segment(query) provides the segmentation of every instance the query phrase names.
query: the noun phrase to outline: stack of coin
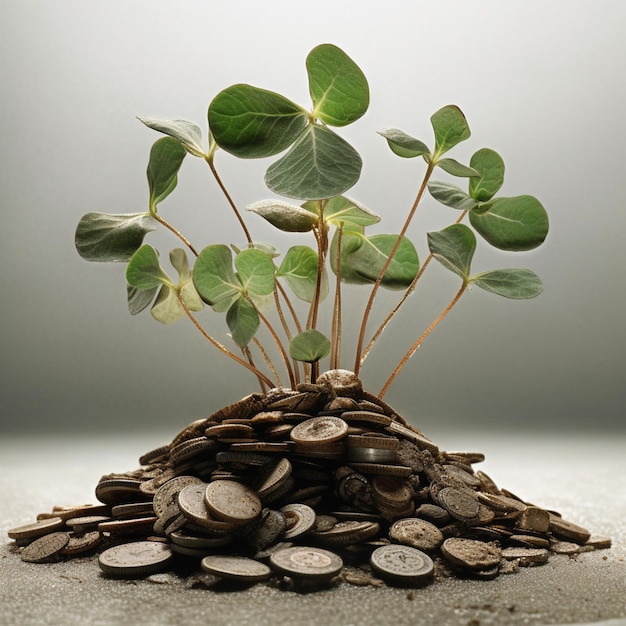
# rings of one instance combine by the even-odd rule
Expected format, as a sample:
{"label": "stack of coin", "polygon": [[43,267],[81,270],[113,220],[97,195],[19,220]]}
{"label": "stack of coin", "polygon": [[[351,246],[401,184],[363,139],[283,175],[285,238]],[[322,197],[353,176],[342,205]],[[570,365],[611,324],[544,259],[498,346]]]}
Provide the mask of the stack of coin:
{"label": "stack of coin", "polygon": [[[490,477],[472,467],[485,458],[477,452],[445,452],[378,398],[364,391],[357,376],[339,369],[321,375],[316,384],[299,385],[295,390],[274,389],[265,394],[253,394],[185,427],[170,443],[141,455],[138,470],[102,476],[94,492],[101,504],[59,507],[38,516],[37,522],[9,530],[25,561],[36,563],[96,553],[104,575],[131,578],[171,569],[188,572],[190,562],[211,576],[246,585],[278,577],[306,590],[326,585],[339,578],[345,561],[394,585],[418,587],[433,581],[436,572],[482,580],[545,562],[552,553],[572,554],[611,546],[609,538],[591,537],[588,531],[499,487]],[[346,582],[362,578],[346,575]]]}

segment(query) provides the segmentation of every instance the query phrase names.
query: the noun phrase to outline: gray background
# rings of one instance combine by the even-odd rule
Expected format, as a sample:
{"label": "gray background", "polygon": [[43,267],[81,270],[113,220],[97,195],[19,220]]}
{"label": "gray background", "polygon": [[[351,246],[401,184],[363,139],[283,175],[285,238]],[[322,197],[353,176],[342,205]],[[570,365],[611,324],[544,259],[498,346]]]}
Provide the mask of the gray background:
{"label": "gray background", "polygon": [[[546,289],[538,299],[516,303],[473,289],[418,352],[385,398],[427,433],[470,426],[506,432],[557,429],[622,430],[624,423],[623,347],[625,194],[624,147],[626,5],[621,1],[386,1],[375,8],[362,2],[319,0],[315,3],[166,1],[5,0],[0,7],[0,74],[3,93],[0,126],[1,245],[0,426],[5,433],[21,430],[67,432],[174,429],[256,389],[254,378],[218,355],[185,320],[164,328],[146,313],[134,318],[126,314],[124,266],[86,263],[73,248],[76,221],[87,211],[134,212],[147,210],[146,166],[149,148],[158,136],[135,120],[134,115],[190,119],[204,128],[208,103],[220,89],[243,81],[280,92],[305,105],[308,99],[304,60],[309,50],[323,41],[338,44],[362,67],[371,85],[372,101],[368,115],[342,133],[364,156],[363,177],[350,194],[384,217],[380,232],[397,232],[423,174],[423,162],[395,158],[374,131],[394,125],[431,143],[430,115],[444,104],[457,103],[467,115],[473,135],[451,155],[466,161],[476,149],[487,146],[499,151],[508,166],[503,195],[537,195],[549,212],[552,228],[545,245],[530,253],[505,254],[480,246],[474,261],[474,271],[511,266],[531,267],[544,279]],[[176,191],[163,205],[160,212],[201,246],[217,242],[242,243],[241,235],[205,165],[188,156]],[[365,386],[377,392],[409,342],[421,333],[457,289],[454,276],[435,266],[363,369]],[[240,207],[270,195],[261,181],[267,162],[241,162],[221,153],[216,163]],[[424,259],[424,231],[443,228],[457,215],[427,199],[410,234]],[[286,247],[286,240],[250,215],[254,237]],[[345,320],[357,317],[367,291],[348,290]],[[224,320],[207,311],[202,318],[217,337],[226,341]],[[178,244],[159,233],[148,241],[165,251]]]}

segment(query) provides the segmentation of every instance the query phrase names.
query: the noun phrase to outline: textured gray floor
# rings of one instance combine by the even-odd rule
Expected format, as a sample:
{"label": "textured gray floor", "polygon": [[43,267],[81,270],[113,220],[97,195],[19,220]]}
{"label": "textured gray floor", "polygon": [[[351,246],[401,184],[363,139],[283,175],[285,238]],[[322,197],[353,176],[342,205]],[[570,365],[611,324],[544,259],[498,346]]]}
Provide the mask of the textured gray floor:
{"label": "textured gray floor", "polygon": [[170,439],[171,433],[127,439],[101,437],[94,439],[59,437],[3,438],[0,444],[0,625],[216,624],[297,625],[433,624],[443,626],[525,625],[587,623],[626,624],[626,464],[623,458],[626,436],[614,436],[486,436],[458,433],[428,434],[444,449],[484,451],[488,458],[482,467],[499,485],[536,504],[561,511],[565,517],[588,528],[595,534],[612,536],[613,548],[571,558],[553,555],[548,564],[486,582],[451,579],[412,592],[400,589],[355,587],[344,584],[327,591],[307,595],[285,592],[261,584],[239,592],[220,592],[190,588],[189,582],[169,575],[158,576],[158,582],[109,580],[102,577],[94,559],[81,559],[58,564],[40,565],[25,564],[13,553],[6,529],[35,520],[36,513],[52,509],[52,505],[94,502],[93,489],[101,474],[136,468],[138,455]]}

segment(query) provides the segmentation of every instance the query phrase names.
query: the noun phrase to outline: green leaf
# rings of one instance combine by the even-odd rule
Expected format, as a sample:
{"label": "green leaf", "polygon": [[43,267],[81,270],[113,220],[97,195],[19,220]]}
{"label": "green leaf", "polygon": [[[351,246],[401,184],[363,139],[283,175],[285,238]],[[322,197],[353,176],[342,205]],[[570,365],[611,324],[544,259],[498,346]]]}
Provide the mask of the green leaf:
{"label": "green leaf", "polygon": [[163,285],[160,290],[150,312],[153,318],[163,324],[169,324],[179,320],[185,316],[184,310],[179,302],[176,289],[167,285]]}
{"label": "green leaf", "polygon": [[476,246],[476,239],[471,229],[462,224],[453,224],[440,231],[427,233],[429,249],[433,256],[448,269],[460,276],[465,281],[469,281],[471,263]]}
{"label": "green leaf", "polygon": [[281,152],[290,146],[303,131],[309,122],[308,112],[288,99],[276,93],[244,84],[236,84],[222,91],[211,102],[208,112],[208,122],[214,138],[219,146],[230,153],[243,158],[256,158],[270,156]]}
{"label": "green leaf", "polygon": [[226,321],[231,333],[233,339],[239,346],[243,347],[247,346],[257,332],[260,324],[260,320],[254,305],[243,297],[239,297],[231,306],[228,310],[226,316]]}
{"label": "green leaf", "polygon": [[170,261],[178,273],[179,277],[177,288],[188,308],[192,311],[199,311],[203,309],[204,305],[193,283],[193,279],[186,251],[181,248],[175,248],[170,253]]}
{"label": "green leaf", "polygon": [[435,135],[435,154],[439,157],[456,145],[470,137],[470,130],[465,117],[461,110],[455,105],[449,105],[440,109],[432,115],[430,119]]}
{"label": "green leaf", "polygon": [[138,289],[127,284],[127,294],[128,310],[131,315],[136,315],[148,307],[152,303],[159,288],[158,285],[150,289]]}
{"label": "green leaf", "polygon": [[235,275],[232,266],[232,251],[224,244],[215,244],[206,247],[200,253],[195,262],[193,272],[193,280],[200,297],[207,303],[219,311],[226,311],[235,299],[241,295],[241,284]]}
{"label": "green leaf", "polygon": [[140,248],[147,233],[156,230],[157,222],[147,213],[125,214],[110,214],[95,212],[91,212],[84,215],[79,221],[75,234],[75,246],[81,257],[89,261],[110,262],[128,262],[134,253]]}
{"label": "green leaf", "polygon": [[147,173],[150,195],[150,211],[155,213],[157,205],[161,202],[173,191],[177,184],[177,175],[187,152],[179,141],[171,137],[165,137],[156,141],[151,149]]}
{"label": "green leaf", "polygon": [[352,230],[372,225],[380,222],[381,218],[359,203],[343,196],[337,196],[329,200],[324,209],[324,221],[337,227],[342,227],[347,230]]}
{"label": "green leaf", "polygon": [[[314,298],[317,283],[318,265],[318,255],[314,250],[307,246],[294,246],[288,250],[277,272],[277,276],[283,277],[289,285],[297,297],[307,302],[312,302]],[[322,276],[320,297],[323,299],[328,295],[328,280],[325,271]]]}
{"label": "green leaf", "polygon": [[137,250],[130,260],[126,270],[126,278],[129,285],[139,289],[151,289],[162,284],[172,284],[169,278],[162,269],[159,262],[157,251],[150,244],[145,244]]}
{"label": "green leaf", "polygon": [[430,151],[426,144],[398,129],[392,128],[379,131],[377,132],[386,139],[391,150],[397,155],[404,158],[413,158],[419,156],[429,155]]}
{"label": "green leaf", "polygon": [[538,200],[532,196],[525,195],[508,198],[497,198],[470,211],[470,221],[472,225],[481,236],[492,245],[500,249],[512,251],[521,251],[533,249],[540,245],[546,238],[549,227],[548,217],[544,208]]}
{"label": "green leaf", "polygon": [[482,289],[508,298],[517,299],[529,299],[538,296],[543,290],[543,284],[540,278],[533,271],[526,269],[500,269],[479,274],[471,278],[470,281]]}
{"label": "green leaf", "polygon": [[366,111],[369,105],[369,89],[367,81],[362,71],[340,48],[330,44],[322,44],[313,49],[309,54],[306,60],[306,65],[309,81],[309,88],[314,107],[313,115],[326,124],[333,126],[345,126],[359,119]]}
{"label": "green leaf", "polygon": [[205,155],[202,144],[202,132],[200,128],[193,123],[183,120],[161,120],[150,118],[137,117],[143,124],[152,129],[165,134],[179,141],[187,150],[191,154],[198,157],[204,157]]}
{"label": "green leaf", "polygon": [[430,194],[439,202],[449,207],[460,210],[470,210],[476,206],[477,202],[472,198],[468,194],[458,187],[447,183],[435,181],[429,181],[428,186]]}
{"label": "green leaf", "polygon": [[291,342],[289,348],[289,352],[291,357],[296,360],[311,363],[318,361],[329,354],[331,345],[330,341],[320,332],[316,330],[307,330],[295,336]]}
{"label": "green leaf", "polygon": [[[342,231],[341,240],[341,256],[340,261],[341,281],[350,284],[371,284],[375,282],[375,278],[371,279],[364,276],[352,269],[348,261],[349,257],[362,246],[365,238],[363,235],[363,228],[352,231]],[[330,251],[330,262],[332,271],[336,274],[338,269],[337,253],[340,230],[337,228],[331,242]]]}
{"label": "green leaf", "polygon": [[[392,234],[380,234],[364,238],[361,246],[355,251],[347,256],[347,265],[355,272],[365,278],[375,281],[382,270],[396,241],[399,236]],[[419,260],[415,248],[408,238],[403,237],[391,262],[381,282],[381,286],[394,290],[406,289],[413,281],[419,269]]]}
{"label": "green leaf", "polygon": [[467,178],[479,176],[479,172],[470,167],[464,165],[453,159],[447,158],[437,160],[437,166],[444,170],[449,174],[458,177],[463,177]]}
{"label": "green leaf", "polygon": [[270,189],[279,195],[305,200],[324,199],[339,195],[354,185],[360,176],[362,162],[358,153],[344,140],[331,130],[318,125],[310,125],[284,156],[269,167],[266,173],[265,182]]}
{"label": "green leaf", "polygon": [[480,202],[487,202],[498,192],[502,185],[504,180],[505,167],[504,162],[498,153],[488,148],[484,148],[475,152],[470,161],[470,166],[479,173],[479,177],[471,178],[469,182],[469,193],[471,197]]}
{"label": "green leaf", "polygon": [[283,201],[275,200],[267,200],[254,203],[245,208],[249,211],[258,214],[280,230],[286,232],[309,232],[317,222],[317,217],[310,212],[298,206]]}
{"label": "green leaf", "polygon": [[237,277],[241,284],[243,289],[243,293],[258,296],[263,296],[271,294],[274,289],[274,281],[275,267],[271,257],[264,252],[257,249],[249,248],[241,251],[235,258],[234,262],[237,273]]}

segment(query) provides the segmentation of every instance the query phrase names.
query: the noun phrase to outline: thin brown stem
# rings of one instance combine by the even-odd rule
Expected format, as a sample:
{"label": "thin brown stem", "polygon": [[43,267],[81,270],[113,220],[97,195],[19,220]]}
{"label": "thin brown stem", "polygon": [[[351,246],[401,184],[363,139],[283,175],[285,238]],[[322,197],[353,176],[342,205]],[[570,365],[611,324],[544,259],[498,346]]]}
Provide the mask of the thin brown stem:
{"label": "thin brown stem", "polygon": [[365,309],[357,343],[354,373],[358,375],[361,367],[362,351],[367,323],[372,310],[374,301],[385,274],[390,265],[401,242],[406,233],[427,186],[428,181],[436,164],[435,160],[431,160],[428,165],[427,169],[413,204],[401,231],[392,248],[381,270],[373,287]]}
{"label": "thin brown stem", "polygon": [[[251,351],[248,346],[244,346],[241,348],[243,353],[247,358],[250,365],[256,369],[257,369],[254,362]],[[257,376],[262,393],[266,393],[267,389],[267,386],[261,378]]]}
{"label": "thin brown stem", "polygon": [[313,230],[316,239],[318,250],[318,262],[315,293],[311,306],[307,324],[307,330],[316,328],[320,303],[322,279],[328,247],[328,230],[323,217],[325,205],[325,201],[320,201],[319,206],[319,214],[318,227]]}
{"label": "thin brown stem", "polygon": [[340,227],[338,231],[337,242],[336,271],[335,296],[333,307],[333,314],[331,330],[331,344],[330,365],[331,369],[339,369],[341,346],[342,307],[341,296],[341,247],[343,232],[343,228]]}
{"label": "thin brown stem", "polygon": [[245,223],[231,196],[223,183],[215,167],[213,158],[206,157],[205,159],[211,170],[216,181],[229,204],[233,210],[237,219],[239,222],[243,230],[248,243],[252,243],[252,239]]}
{"label": "thin brown stem", "polygon": [[184,235],[163,218],[155,212],[151,212],[151,216],[157,221],[170,231],[183,242],[196,257],[198,256],[198,253],[191,243],[187,239]]}
{"label": "thin brown stem", "polygon": [[259,379],[264,381],[269,387],[275,387],[274,383],[255,367],[239,357],[224,346],[207,333],[207,331],[202,327],[186,304],[180,292],[178,290],[177,295],[178,299],[185,313],[199,331],[210,343],[224,354],[253,373]]}
{"label": "thin brown stem", "polygon": [[253,341],[255,345],[258,349],[262,356],[265,362],[272,373],[277,382],[279,389],[284,387],[277,370],[274,364],[261,343],[256,337],[253,337]]}
{"label": "thin brown stem", "polygon": [[[393,309],[384,320],[374,334],[363,352],[361,359],[361,366],[363,365],[375,343],[405,302],[415,289],[416,285],[433,258],[432,254],[429,254],[416,276],[409,287]],[[468,212],[468,209],[462,211],[461,215],[455,222],[456,225],[461,222]]]}
{"label": "thin brown stem", "polygon": [[465,280],[461,287],[454,297],[446,307],[417,340],[406,353],[386,382],[378,395],[379,398],[382,398],[399,373],[422,343],[447,315],[458,301],[466,289],[468,284]]}
{"label": "thin brown stem", "polygon": [[295,388],[295,379],[289,356],[287,354],[281,341],[273,327],[267,318],[256,308],[257,313],[261,321],[263,322],[270,333],[280,353],[289,377],[291,388]]}
{"label": "thin brown stem", "polygon": [[[293,337],[286,320],[279,297],[279,284],[276,279],[274,289],[274,297],[276,309],[288,342],[291,343]],[[296,384],[300,382],[300,373],[297,361],[293,360],[294,373],[296,382]]]}
{"label": "thin brown stem", "polygon": [[298,333],[302,333],[302,327],[301,325],[294,307],[287,293],[281,283],[276,279],[276,285],[280,293],[283,297],[292,317]]}

